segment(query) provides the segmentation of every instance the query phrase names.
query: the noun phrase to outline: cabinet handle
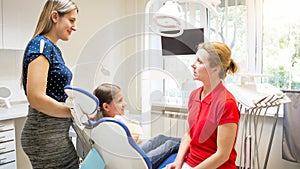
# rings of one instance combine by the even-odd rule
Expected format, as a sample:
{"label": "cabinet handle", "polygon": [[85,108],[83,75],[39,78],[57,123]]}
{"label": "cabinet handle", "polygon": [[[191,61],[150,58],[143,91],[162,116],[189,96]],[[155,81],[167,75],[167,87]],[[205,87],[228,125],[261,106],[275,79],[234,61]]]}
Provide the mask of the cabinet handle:
{"label": "cabinet handle", "polygon": [[2,162],[0,160],[0,166],[4,165],[15,162],[15,160],[10,160],[12,161]]}
{"label": "cabinet handle", "polygon": [[4,132],[13,130],[15,129],[12,128],[8,129],[0,130],[0,132]]}
{"label": "cabinet handle", "polygon": [[14,141],[14,139],[11,139],[7,140],[3,140],[1,141],[0,139],[0,144],[3,143]]}
{"label": "cabinet handle", "polygon": [[0,139],[0,143],[4,143],[12,141],[14,141],[14,139],[7,138],[7,140],[5,140],[6,138],[6,136],[1,136]]}
{"label": "cabinet handle", "polygon": [[[0,156],[2,154],[11,153],[9,152],[14,152],[16,150],[13,149],[11,150],[9,150],[0,152]],[[1,163],[1,159],[0,161]]]}
{"label": "cabinet handle", "polygon": [[1,158],[0,160],[0,164],[4,163],[1,161],[8,159],[6,158]]}
{"label": "cabinet handle", "polygon": [[[0,148],[0,154],[1,154],[5,153],[6,147],[2,147],[4,148]],[[3,150],[4,150],[4,151],[3,152]]]}

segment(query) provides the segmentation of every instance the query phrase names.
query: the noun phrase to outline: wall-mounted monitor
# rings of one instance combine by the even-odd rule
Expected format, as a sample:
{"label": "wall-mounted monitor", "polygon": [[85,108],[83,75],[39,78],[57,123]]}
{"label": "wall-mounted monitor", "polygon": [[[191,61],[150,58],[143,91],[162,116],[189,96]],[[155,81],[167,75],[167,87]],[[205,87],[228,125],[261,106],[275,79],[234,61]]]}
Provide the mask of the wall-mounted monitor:
{"label": "wall-mounted monitor", "polygon": [[[197,28],[193,29],[188,29],[184,30],[183,34],[177,37],[161,37],[162,53],[163,56],[170,55],[192,55],[196,54],[198,44],[204,42],[204,28]],[[162,33],[173,34],[179,32],[177,31],[165,31]]]}

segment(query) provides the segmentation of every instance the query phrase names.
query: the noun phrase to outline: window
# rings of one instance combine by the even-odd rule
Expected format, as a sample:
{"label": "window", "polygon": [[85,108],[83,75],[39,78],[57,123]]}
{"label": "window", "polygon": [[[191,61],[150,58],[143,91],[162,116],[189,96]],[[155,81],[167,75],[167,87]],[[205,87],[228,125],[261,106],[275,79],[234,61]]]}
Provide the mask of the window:
{"label": "window", "polygon": [[262,45],[263,52],[263,73],[270,74],[274,76],[269,79],[269,83],[283,89],[300,89],[300,13],[299,9],[300,1],[296,0],[287,0],[283,1],[277,0],[264,0],[263,17],[263,47]]}
{"label": "window", "polygon": [[[207,11],[200,4],[194,3],[182,3],[181,6],[185,9],[184,17],[188,25],[195,27],[200,27],[204,28],[205,36],[205,41],[221,41],[226,43],[232,50],[232,56],[239,65],[240,69],[240,72],[248,72],[248,59],[247,24],[247,8],[244,0],[237,1],[233,0],[227,1],[223,0],[219,7],[220,17],[209,16],[207,21]],[[195,60],[195,55],[175,55],[173,56],[163,56],[163,61],[164,69],[174,75],[175,79],[168,79],[164,80],[164,96],[165,94],[167,104],[176,105],[181,105],[186,106],[189,95],[191,91],[202,83],[193,80],[191,65]],[[181,72],[190,72],[190,74],[184,74]],[[232,77],[225,78],[230,81]]]}
{"label": "window", "polygon": [[210,41],[218,41],[225,42],[229,47],[232,51],[232,56],[234,60],[238,63],[239,67],[239,72],[242,73],[248,72],[248,53],[247,48],[248,50],[247,31],[247,8],[244,0],[234,1],[236,0],[222,0],[219,9],[220,15],[218,18],[210,17],[209,22],[210,27],[209,31],[210,31],[209,35]]}
{"label": "window", "polygon": [[[221,41],[226,43],[232,50],[232,56],[239,66],[239,73],[265,74],[264,79],[258,79],[283,89],[300,89],[300,11],[296,8],[300,6],[300,1],[296,0],[288,0],[284,1],[276,0],[259,0],[255,1],[237,0],[221,0],[221,4],[217,7],[220,14],[218,18],[210,15],[205,8],[198,3],[190,3],[186,2],[180,4],[184,10],[185,29],[196,28],[204,28],[205,36],[205,41]],[[162,56],[162,68],[170,73],[174,78],[168,79],[164,79],[162,83],[164,96],[171,102],[168,103],[179,105],[186,105],[187,94],[193,89],[202,84],[192,81],[191,65],[194,61],[196,56],[190,55],[174,55],[172,56]],[[234,80],[235,76],[229,76],[225,79],[228,81]],[[185,71],[190,72],[190,74],[181,74]]]}

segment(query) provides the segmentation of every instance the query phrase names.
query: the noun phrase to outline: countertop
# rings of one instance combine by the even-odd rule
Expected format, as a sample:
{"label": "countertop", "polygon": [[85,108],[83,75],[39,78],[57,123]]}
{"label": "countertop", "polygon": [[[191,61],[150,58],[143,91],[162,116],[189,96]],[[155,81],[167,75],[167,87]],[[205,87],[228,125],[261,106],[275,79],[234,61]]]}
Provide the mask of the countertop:
{"label": "countertop", "polygon": [[176,105],[165,104],[159,103],[152,103],[151,110],[154,111],[170,111],[184,113],[188,113],[187,107],[186,106]]}
{"label": "countertop", "polygon": [[19,118],[26,117],[28,113],[28,102],[23,89],[20,87],[20,83],[18,79],[13,79],[9,80],[0,80],[0,86],[6,87],[10,89],[11,92],[11,96],[9,98],[9,102],[11,106],[10,108],[7,108],[7,106],[3,100],[1,98],[0,103],[0,120],[6,120]]}
{"label": "countertop", "polygon": [[151,112],[156,114],[160,114],[166,117],[180,119],[186,119],[188,115],[188,108],[184,106],[176,105],[172,105],[157,103],[152,103],[151,110]]}
{"label": "countertop", "polygon": [[11,103],[11,107],[9,108],[4,107],[0,107],[0,121],[5,120],[14,119],[24,117],[26,117],[28,112],[28,103],[24,101],[24,102],[15,103]]}

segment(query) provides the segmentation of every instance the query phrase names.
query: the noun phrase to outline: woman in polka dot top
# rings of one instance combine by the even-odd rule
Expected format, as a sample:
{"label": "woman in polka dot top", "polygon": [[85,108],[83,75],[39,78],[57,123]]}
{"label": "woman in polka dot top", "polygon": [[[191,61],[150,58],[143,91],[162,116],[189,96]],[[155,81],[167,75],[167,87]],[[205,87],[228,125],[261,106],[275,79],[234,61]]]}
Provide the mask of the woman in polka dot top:
{"label": "woman in polka dot top", "polygon": [[66,66],[60,50],[55,44],[60,40],[67,41],[70,37],[71,33],[76,30],[76,23],[78,8],[75,3],[70,0],[47,0],[41,13],[33,38],[29,41],[24,54],[22,79],[23,85],[29,104],[28,117],[22,132],[21,141],[23,149],[28,156],[34,169],[37,168],[57,169],[78,168],[79,161],[74,147],[68,135],[70,126],[72,122],[71,117],[70,109],[60,102],[64,102],[67,96],[64,92],[64,86],[69,85],[72,78],[72,73]]}

